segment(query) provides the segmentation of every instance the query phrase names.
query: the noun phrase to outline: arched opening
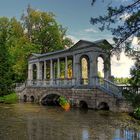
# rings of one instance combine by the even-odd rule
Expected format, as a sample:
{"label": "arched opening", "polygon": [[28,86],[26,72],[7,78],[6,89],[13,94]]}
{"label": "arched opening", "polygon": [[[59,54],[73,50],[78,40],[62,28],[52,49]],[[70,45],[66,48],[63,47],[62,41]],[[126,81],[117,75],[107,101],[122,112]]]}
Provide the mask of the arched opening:
{"label": "arched opening", "polygon": [[23,97],[23,101],[26,102],[27,100],[27,95],[24,95]]}
{"label": "arched opening", "polygon": [[86,102],[84,101],[80,101],[80,105],[79,103],[80,109],[88,109],[88,106]]}
{"label": "arched opening", "polygon": [[106,102],[102,102],[98,105],[98,109],[101,110],[109,110],[109,107],[107,103]]}
{"label": "arched opening", "polygon": [[30,99],[31,102],[34,102],[34,96],[31,96]]}
{"label": "arched opening", "polygon": [[41,74],[42,72],[41,78],[43,81],[44,77],[44,63],[42,61],[41,70],[42,71]]}
{"label": "arched opening", "polygon": [[81,84],[86,85],[90,84],[89,83],[89,57],[85,55],[83,56],[82,56],[80,60],[81,61],[80,65],[81,63]]}
{"label": "arched opening", "polygon": [[98,64],[96,65],[98,65],[97,70],[99,79],[100,78],[104,78],[104,60],[102,56],[100,55],[97,59]]}
{"label": "arched opening", "polygon": [[58,99],[60,96],[56,94],[48,94],[50,95],[46,95],[42,100],[41,103],[42,105],[53,106],[59,106]]}
{"label": "arched opening", "polygon": [[36,80],[37,78],[37,68],[36,64],[33,64],[33,80]]}

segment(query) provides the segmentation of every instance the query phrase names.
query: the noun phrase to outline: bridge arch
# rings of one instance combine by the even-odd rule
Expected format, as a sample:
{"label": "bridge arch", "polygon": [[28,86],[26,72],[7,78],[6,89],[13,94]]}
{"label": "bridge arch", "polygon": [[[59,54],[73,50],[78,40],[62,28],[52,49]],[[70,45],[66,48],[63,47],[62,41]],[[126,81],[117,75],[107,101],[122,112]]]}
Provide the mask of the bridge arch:
{"label": "bridge arch", "polygon": [[111,75],[111,68],[110,70],[111,66],[110,61],[110,56],[106,54],[101,53],[97,55],[99,56],[96,57],[97,63],[97,70],[98,74],[101,73],[101,77],[106,78],[104,79],[109,79]]}
{"label": "bridge arch", "polygon": [[82,109],[88,109],[88,105],[86,101],[82,100],[81,100],[79,104],[79,107]]}
{"label": "bridge arch", "polygon": [[109,110],[110,108],[108,103],[106,102],[100,102],[98,105],[97,109],[102,110]]}
{"label": "bridge arch", "polygon": [[88,85],[89,84],[90,70],[90,59],[88,55],[82,55],[80,58],[80,74],[81,84],[84,85]]}
{"label": "bridge arch", "polygon": [[30,101],[33,102],[35,101],[35,98],[32,94],[30,97]]}
{"label": "bridge arch", "polygon": [[99,54],[96,59],[97,61],[97,69],[98,75],[99,77],[103,77],[103,79],[105,75],[104,68],[105,62],[104,64],[105,60],[105,58],[103,54]]}
{"label": "bridge arch", "polygon": [[[63,95],[57,92],[49,92],[51,93],[47,93],[43,95],[40,99],[39,103],[43,105],[55,106],[59,106],[58,99],[60,96],[64,96]],[[64,97],[66,98],[65,95]]]}
{"label": "bridge arch", "polygon": [[23,101],[26,102],[27,100],[27,95],[23,95]]}

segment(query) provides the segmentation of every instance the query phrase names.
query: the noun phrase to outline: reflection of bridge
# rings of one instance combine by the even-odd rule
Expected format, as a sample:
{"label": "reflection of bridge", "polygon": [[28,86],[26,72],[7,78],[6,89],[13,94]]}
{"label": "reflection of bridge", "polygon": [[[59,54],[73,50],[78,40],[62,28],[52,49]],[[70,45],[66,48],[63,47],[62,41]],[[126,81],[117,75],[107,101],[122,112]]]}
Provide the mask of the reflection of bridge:
{"label": "reflection of bridge", "polygon": [[[122,93],[119,87],[112,82],[111,81],[110,53],[109,53],[112,47],[106,40],[103,40],[92,42],[80,40],[80,41],[76,43],[73,47],[60,51],[53,52],[44,54],[32,54],[29,59],[28,64],[28,79],[25,88],[23,86],[17,89],[19,92],[20,98],[29,101],[34,101],[39,102],[43,100],[50,94],[55,94],[60,96],[62,95],[66,97],[70,101],[72,105],[77,106],[86,106],[90,108],[99,108],[106,107],[113,111],[128,111],[128,107],[125,102],[122,96]],[[104,62],[104,78],[98,78],[98,59],[100,56]]]}

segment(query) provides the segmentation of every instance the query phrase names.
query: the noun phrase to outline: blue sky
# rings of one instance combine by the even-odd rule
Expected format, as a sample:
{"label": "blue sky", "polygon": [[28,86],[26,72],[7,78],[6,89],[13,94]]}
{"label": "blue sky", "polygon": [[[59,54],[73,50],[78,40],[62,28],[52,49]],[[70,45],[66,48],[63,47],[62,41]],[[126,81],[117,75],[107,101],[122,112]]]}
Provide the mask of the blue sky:
{"label": "blue sky", "polygon": [[[23,12],[25,12],[28,5],[29,3],[33,9],[34,8],[38,10],[49,12],[53,12],[56,16],[57,21],[65,27],[69,28],[68,29],[67,34],[68,37],[72,38],[74,42],[75,42],[81,39],[92,41],[100,39],[107,39],[111,44],[112,42],[112,36],[110,32],[106,31],[103,32],[99,31],[97,27],[90,24],[90,19],[91,17],[95,17],[99,15],[104,15],[106,8],[105,10],[106,3],[103,4],[100,0],[96,0],[99,1],[94,5],[96,6],[91,6],[91,0],[0,0],[0,16],[15,17],[19,19],[20,19],[21,16]],[[125,77],[129,75],[129,69],[133,63],[124,56],[123,57],[123,64],[121,60],[118,63],[113,57],[112,62],[112,74],[119,77]],[[130,0],[112,0],[114,1],[116,6],[121,2],[122,3],[126,3],[132,1]],[[121,66],[125,67],[124,68],[124,72],[122,72],[122,68]],[[127,60],[126,65],[124,61],[124,60]],[[128,63],[129,60],[131,63]],[[117,72],[114,71],[117,70]]]}
{"label": "blue sky", "polygon": [[110,39],[111,37],[111,35],[107,32],[101,33],[97,28],[97,27],[91,25],[90,23],[90,19],[92,16],[96,16],[101,14],[105,12],[103,3],[99,2],[93,7],[92,5],[91,7],[91,0],[1,0],[0,3],[0,16],[4,16],[13,17],[13,16],[20,19],[20,18],[22,14],[26,9],[28,4],[30,4],[32,8],[38,9],[44,11],[48,11],[53,12],[56,16],[57,21],[65,27],[69,28],[68,29],[68,35],[75,37],[75,41],[77,39],[81,39],[96,40],[102,38]]}

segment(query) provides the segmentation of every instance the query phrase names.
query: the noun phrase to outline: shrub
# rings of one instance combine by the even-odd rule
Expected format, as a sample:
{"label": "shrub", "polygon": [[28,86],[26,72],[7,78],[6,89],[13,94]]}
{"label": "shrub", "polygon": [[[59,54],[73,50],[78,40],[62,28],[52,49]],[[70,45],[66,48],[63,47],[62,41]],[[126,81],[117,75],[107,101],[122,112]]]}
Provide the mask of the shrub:
{"label": "shrub", "polygon": [[134,116],[135,118],[140,120],[140,107],[137,107],[134,111]]}

